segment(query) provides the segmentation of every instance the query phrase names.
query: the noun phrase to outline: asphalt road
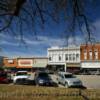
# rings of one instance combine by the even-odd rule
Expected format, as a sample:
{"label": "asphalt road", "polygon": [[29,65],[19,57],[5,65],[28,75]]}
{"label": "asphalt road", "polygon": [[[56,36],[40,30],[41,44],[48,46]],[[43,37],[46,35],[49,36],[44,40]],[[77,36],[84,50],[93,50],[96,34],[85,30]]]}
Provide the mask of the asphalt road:
{"label": "asphalt road", "polygon": [[100,89],[100,75],[77,75],[77,77],[84,83],[82,84],[88,88],[99,89]]}
{"label": "asphalt road", "polygon": [[[84,86],[89,89],[100,89],[100,75],[76,75],[76,77],[77,77],[82,81],[83,85]],[[58,83],[57,80],[57,76],[55,75],[50,75],[54,82]],[[32,73],[30,79],[30,80],[34,80],[34,73]],[[59,87],[63,87],[65,86],[59,85]]]}
{"label": "asphalt road", "polygon": [[[77,77],[82,81],[83,85],[84,86],[89,89],[100,89],[100,75],[76,75],[76,77]],[[52,79],[57,83],[57,76],[55,75],[51,75]],[[65,86],[59,85],[59,87],[63,87]]]}

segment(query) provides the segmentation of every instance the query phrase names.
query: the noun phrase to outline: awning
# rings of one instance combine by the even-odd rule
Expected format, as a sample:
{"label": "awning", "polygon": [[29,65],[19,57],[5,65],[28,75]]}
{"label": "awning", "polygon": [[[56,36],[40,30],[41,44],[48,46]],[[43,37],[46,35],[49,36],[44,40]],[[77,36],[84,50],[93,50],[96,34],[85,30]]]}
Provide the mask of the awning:
{"label": "awning", "polygon": [[15,68],[32,68],[32,66],[18,66]]}
{"label": "awning", "polygon": [[47,64],[48,63],[35,63],[37,64],[33,64],[33,68],[46,68]]}
{"label": "awning", "polygon": [[80,67],[80,63],[66,63],[66,66],[69,67]]}
{"label": "awning", "polygon": [[3,66],[3,68],[16,68],[16,66]]}

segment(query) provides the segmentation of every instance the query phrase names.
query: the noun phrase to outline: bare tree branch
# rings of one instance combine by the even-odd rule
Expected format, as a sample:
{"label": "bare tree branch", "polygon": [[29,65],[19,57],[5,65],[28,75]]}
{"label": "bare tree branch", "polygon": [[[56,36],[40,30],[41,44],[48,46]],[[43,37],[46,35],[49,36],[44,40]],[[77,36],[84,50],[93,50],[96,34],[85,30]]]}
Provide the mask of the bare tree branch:
{"label": "bare tree branch", "polygon": [[[40,22],[37,21],[41,21],[43,26],[44,24],[45,26],[46,19],[51,18],[52,20],[53,21],[57,23],[60,19],[60,17],[65,17],[65,14],[67,17],[69,12],[71,17],[70,19],[72,20],[67,20],[67,22],[71,23],[71,29],[73,32],[74,33],[76,28],[79,27],[79,28],[82,32],[81,27],[84,23],[87,33],[81,33],[83,34],[87,34],[88,36],[88,41],[92,41],[90,40],[94,38],[92,37],[91,36],[92,32],[91,31],[90,25],[84,9],[85,9],[85,3],[88,1],[84,0],[83,1],[79,0],[0,0],[0,24],[1,24],[0,28],[0,32],[7,30],[5,29],[10,29],[11,31],[10,26],[12,25],[13,27],[15,23],[20,23],[18,24],[22,29],[20,29],[20,35],[22,38],[24,34],[21,33],[23,33],[23,27],[25,23],[28,27],[30,25],[32,30],[35,31],[36,25]],[[15,29],[15,31],[17,27],[14,27],[13,30]],[[70,5],[67,4],[71,3],[70,4]],[[24,17],[27,16],[26,18]],[[39,25],[41,26],[40,23]],[[7,20],[6,18],[7,16]],[[77,25],[78,23],[78,27]],[[37,32],[33,32],[35,33]],[[67,9],[68,8],[70,9]]]}

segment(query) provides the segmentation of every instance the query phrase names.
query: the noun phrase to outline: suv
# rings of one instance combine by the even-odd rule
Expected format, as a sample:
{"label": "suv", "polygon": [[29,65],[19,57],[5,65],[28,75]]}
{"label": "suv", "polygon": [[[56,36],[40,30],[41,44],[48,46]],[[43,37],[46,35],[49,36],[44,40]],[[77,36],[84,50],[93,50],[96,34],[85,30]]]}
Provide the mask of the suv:
{"label": "suv", "polygon": [[28,84],[29,77],[30,77],[27,71],[20,71],[16,72],[16,74],[13,79],[13,83],[16,84]]}
{"label": "suv", "polygon": [[58,79],[57,77],[58,83],[58,84],[62,84],[66,87],[78,87],[82,86],[82,82],[71,73],[67,72],[59,72],[58,75]]}
{"label": "suv", "polygon": [[49,73],[42,71],[38,71],[40,72],[36,72],[34,78],[35,84],[41,86],[52,86],[53,85],[53,81],[52,80],[48,74]]}

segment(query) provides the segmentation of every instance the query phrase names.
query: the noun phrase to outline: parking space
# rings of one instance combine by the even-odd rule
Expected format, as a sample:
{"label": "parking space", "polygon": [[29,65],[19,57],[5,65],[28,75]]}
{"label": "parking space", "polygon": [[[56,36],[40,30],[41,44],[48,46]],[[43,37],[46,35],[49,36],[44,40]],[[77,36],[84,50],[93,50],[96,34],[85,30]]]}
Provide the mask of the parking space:
{"label": "parking space", "polygon": [[[83,85],[84,86],[89,89],[99,89],[100,87],[100,76],[98,75],[76,75],[76,77],[77,77],[82,81]],[[57,83],[57,75],[51,75],[52,79]],[[65,87],[62,85],[57,85],[60,87]]]}
{"label": "parking space", "polygon": [[82,80],[84,86],[88,87],[86,88],[95,89],[100,89],[100,76],[98,75],[77,75],[77,77],[81,80]]}
{"label": "parking space", "polygon": [[[89,89],[99,89],[100,87],[100,75],[76,75],[76,77],[80,79],[82,81],[83,85],[84,86]],[[64,88],[64,86],[60,84],[59,85],[58,83],[57,79],[57,75],[55,74],[50,74],[51,77],[53,81],[57,84],[58,84],[58,85],[58,87],[60,87]],[[34,81],[34,73],[30,73],[30,79],[29,77],[30,81]],[[10,85],[12,84],[11,82]]]}

